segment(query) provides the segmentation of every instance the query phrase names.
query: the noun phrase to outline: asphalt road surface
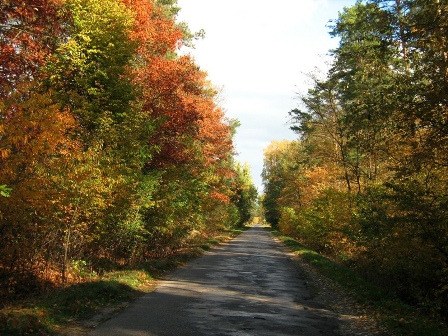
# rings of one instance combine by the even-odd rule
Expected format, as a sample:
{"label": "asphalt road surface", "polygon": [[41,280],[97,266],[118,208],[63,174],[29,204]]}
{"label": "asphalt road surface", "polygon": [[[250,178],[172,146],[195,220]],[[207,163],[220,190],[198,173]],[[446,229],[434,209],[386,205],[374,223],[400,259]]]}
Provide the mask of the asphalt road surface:
{"label": "asphalt road surface", "polygon": [[258,226],[247,230],[232,241],[215,249],[174,272],[170,277],[160,283],[154,292],[147,294],[136,301],[117,316],[107,321],[88,334],[92,336],[107,335],[107,336],[144,335],[172,336],[229,335],[236,336],[255,335],[259,336],[294,335],[337,335],[339,322],[336,315],[314,301],[300,270],[291,260],[285,247],[274,239],[270,233]]}

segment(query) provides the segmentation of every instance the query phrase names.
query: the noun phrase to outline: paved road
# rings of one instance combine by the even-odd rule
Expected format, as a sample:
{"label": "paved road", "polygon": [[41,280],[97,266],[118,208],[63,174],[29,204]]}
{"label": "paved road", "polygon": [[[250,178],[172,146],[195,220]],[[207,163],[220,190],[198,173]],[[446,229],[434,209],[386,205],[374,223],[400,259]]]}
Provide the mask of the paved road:
{"label": "paved road", "polygon": [[260,227],[255,227],[243,233],[231,242],[211,251],[184,267],[176,271],[166,280],[161,283],[154,292],[148,294],[139,299],[119,315],[101,325],[88,335],[95,336],[105,335],[109,336],[120,335],[146,336],[150,335],[169,336],[231,335],[236,336],[255,335],[259,336],[288,335],[337,335],[338,321],[334,314],[312,300],[310,292],[301,276],[301,272],[288,257],[285,247],[273,239],[272,235]]}

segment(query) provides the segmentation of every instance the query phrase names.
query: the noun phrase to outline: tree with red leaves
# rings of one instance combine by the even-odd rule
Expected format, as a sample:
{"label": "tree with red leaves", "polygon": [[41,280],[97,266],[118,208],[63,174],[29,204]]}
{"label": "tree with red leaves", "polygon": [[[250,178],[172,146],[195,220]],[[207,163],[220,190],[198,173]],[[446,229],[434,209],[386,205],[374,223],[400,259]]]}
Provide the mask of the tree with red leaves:
{"label": "tree with red leaves", "polygon": [[59,19],[60,15],[61,1],[57,0],[30,0],[28,1],[14,0],[1,1],[0,9],[0,97],[7,95],[16,88],[17,84],[25,81],[36,80],[41,76],[40,70],[54,51],[58,41],[63,35],[63,29]]}

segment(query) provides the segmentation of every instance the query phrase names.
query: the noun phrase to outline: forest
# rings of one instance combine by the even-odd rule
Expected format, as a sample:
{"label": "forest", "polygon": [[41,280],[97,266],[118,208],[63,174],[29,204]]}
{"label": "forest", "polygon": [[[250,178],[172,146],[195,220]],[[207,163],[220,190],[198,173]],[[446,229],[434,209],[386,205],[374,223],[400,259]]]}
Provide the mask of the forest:
{"label": "forest", "polygon": [[179,53],[182,46],[191,47],[202,33],[192,33],[186,24],[175,21],[179,8],[174,0],[2,0],[0,8],[0,301],[37,292],[47,286],[63,286],[83,280],[82,273],[98,274],[110,268],[138,264],[152,258],[168,255],[196,240],[226,229],[242,226],[250,216],[250,209],[257,195],[248,167],[237,162],[232,140],[240,121],[228,119],[219,104],[219,92],[209,81],[206,74],[187,53]]}
{"label": "forest", "polygon": [[267,221],[284,233],[297,238],[300,242],[353,269],[399,298],[428,314],[444,321],[448,321],[448,53],[448,7],[444,0],[368,0],[344,9],[329,25],[331,35],[338,39],[338,46],[329,52],[334,58],[327,71],[309,74],[312,86],[307,93],[298,95],[299,105],[289,112],[292,130],[298,134],[297,141],[273,141],[265,150],[263,177],[265,192],[263,203]]}
{"label": "forest", "polygon": [[[191,56],[180,52],[181,47],[192,47],[203,32],[191,32],[187,24],[175,21],[179,8],[174,0],[1,0],[0,5],[0,303],[51,287],[62,287],[85,280],[81,274],[100,274],[108,269],[137,265],[151,259],[169,255],[197,240],[223,230],[243,226],[249,219],[258,194],[251,180],[249,166],[238,163],[232,141],[240,121],[227,118],[220,104],[220,94]],[[277,229],[330,258],[353,269],[402,300],[439,320],[448,321],[448,10],[446,0],[365,0],[345,9],[328,26],[339,45],[329,53],[334,57],[328,71],[309,74],[311,89],[298,97],[300,104],[289,112],[292,131],[297,132],[297,141],[273,141],[264,152],[262,203],[266,221]]]}

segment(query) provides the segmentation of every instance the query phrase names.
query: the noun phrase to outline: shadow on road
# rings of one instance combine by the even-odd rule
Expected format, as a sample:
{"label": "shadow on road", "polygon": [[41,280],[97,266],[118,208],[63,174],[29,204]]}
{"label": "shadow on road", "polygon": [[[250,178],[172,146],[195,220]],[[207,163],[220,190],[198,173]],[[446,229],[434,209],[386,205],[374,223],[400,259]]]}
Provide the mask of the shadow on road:
{"label": "shadow on road", "polygon": [[158,286],[155,292],[143,296],[117,317],[108,321],[88,335],[261,335],[337,335],[338,321],[335,314],[313,301],[308,287],[302,277],[302,273],[289,258],[285,247],[272,239],[272,235],[260,227],[253,227],[232,241],[209,252],[175,272]]}

